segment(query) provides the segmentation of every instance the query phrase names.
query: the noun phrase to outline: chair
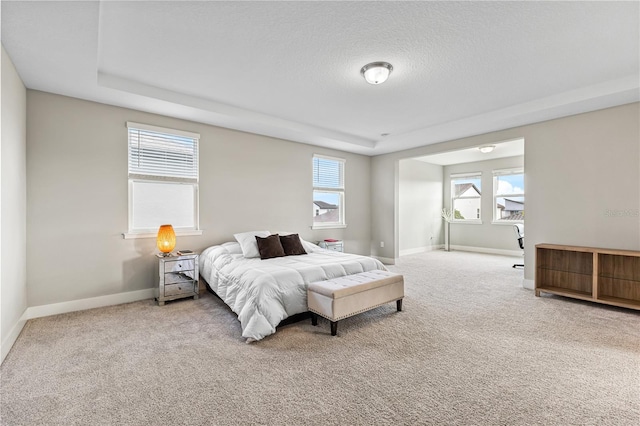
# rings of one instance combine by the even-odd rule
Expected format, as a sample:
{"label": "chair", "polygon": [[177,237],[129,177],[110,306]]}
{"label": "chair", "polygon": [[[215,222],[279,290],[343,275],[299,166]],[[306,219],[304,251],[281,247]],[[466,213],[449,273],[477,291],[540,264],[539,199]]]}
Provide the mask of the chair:
{"label": "chair", "polygon": [[[524,225],[522,224],[514,224],[513,226],[517,239],[520,249],[524,250]],[[515,264],[514,263],[513,268],[519,267],[523,267],[524,269],[524,264]]]}

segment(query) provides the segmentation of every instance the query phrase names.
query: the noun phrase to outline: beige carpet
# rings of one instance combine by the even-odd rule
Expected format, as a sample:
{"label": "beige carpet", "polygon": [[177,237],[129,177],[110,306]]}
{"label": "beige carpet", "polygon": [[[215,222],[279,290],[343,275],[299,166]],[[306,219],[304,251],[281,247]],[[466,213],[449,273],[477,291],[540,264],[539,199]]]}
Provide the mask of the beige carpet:
{"label": "beige carpet", "polygon": [[523,271],[510,268],[515,258],[458,252],[433,252],[403,258],[392,270],[405,274],[406,294],[403,313],[395,313],[395,303],[340,322],[337,337],[330,337],[328,321],[313,327],[308,320],[283,327],[275,334],[255,344],[246,344],[240,336],[240,326],[235,316],[215,296],[178,301],[159,308],[152,300],[44,318],[29,321],[1,368],[1,424],[6,425],[224,425],[247,424],[331,425],[406,424],[515,425],[631,425],[640,423],[640,313],[556,297],[535,298],[532,291],[521,288]]}

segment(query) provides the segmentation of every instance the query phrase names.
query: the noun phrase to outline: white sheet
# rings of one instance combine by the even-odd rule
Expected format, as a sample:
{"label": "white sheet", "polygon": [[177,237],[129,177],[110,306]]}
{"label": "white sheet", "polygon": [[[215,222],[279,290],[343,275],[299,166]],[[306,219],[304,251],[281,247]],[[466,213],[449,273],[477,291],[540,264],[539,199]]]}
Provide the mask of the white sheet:
{"label": "white sheet", "polygon": [[372,270],[387,270],[381,262],[369,257],[326,250],[305,242],[304,246],[309,254],[305,255],[280,257],[266,260],[244,258],[238,243],[232,242],[206,248],[199,257],[200,272],[211,288],[238,315],[242,328],[242,336],[252,341],[261,339],[275,332],[277,325],[286,317],[308,311],[306,292],[309,283]]}

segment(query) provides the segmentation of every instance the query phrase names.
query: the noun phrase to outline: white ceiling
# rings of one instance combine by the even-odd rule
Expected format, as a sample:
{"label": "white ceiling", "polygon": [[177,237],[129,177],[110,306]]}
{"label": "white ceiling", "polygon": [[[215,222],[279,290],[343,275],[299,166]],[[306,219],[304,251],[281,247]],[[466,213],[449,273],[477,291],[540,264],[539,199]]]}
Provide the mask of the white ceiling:
{"label": "white ceiling", "polygon": [[[250,2],[191,2],[187,1],[17,2],[2,0],[2,42],[28,88],[152,112],[200,122],[369,155],[382,154],[640,100],[640,2]],[[361,67],[371,61],[388,61],[395,67],[387,83],[369,86],[359,73]]]}
{"label": "white ceiling", "polygon": [[504,141],[490,144],[495,147],[490,153],[482,153],[477,147],[445,152],[414,158],[412,159],[444,166],[456,164],[475,162],[524,155],[524,139],[515,139],[517,140]]}

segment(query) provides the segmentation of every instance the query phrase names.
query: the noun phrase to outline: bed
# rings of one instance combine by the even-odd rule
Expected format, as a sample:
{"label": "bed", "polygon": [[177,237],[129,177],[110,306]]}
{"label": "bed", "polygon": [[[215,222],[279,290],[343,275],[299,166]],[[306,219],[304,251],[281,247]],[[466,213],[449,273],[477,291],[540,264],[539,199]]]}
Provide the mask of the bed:
{"label": "bed", "polygon": [[372,270],[386,270],[383,264],[375,258],[326,250],[301,239],[306,255],[293,255],[264,259],[254,257],[248,258],[243,255],[243,250],[239,242],[230,242],[206,248],[199,257],[201,275],[212,290],[236,313],[241,324],[242,335],[248,342],[257,341],[275,332],[278,324],[285,319],[293,315],[307,312],[307,288],[309,283]]}

